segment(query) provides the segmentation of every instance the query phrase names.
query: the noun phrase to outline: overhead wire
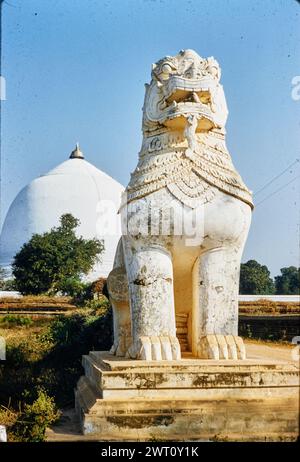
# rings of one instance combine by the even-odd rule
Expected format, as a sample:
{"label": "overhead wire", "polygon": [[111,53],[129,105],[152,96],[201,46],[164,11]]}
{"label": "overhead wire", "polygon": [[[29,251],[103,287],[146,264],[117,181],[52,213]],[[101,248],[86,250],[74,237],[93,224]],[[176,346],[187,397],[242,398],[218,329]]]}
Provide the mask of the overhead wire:
{"label": "overhead wire", "polygon": [[268,199],[279,192],[284,189],[299,178],[300,176],[300,174],[299,174],[287,183],[283,185],[279,188],[264,198],[263,200],[256,204],[256,207],[260,205]]}
{"label": "overhead wire", "polygon": [[253,194],[255,195],[259,194],[261,192],[265,189],[271,184],[279,178],[285,173],[292,167],[297,163],[300,161],[300,160],[298,157],[294,162],[287,167],[285,169],[270,180],[263,186],[257,191]]}

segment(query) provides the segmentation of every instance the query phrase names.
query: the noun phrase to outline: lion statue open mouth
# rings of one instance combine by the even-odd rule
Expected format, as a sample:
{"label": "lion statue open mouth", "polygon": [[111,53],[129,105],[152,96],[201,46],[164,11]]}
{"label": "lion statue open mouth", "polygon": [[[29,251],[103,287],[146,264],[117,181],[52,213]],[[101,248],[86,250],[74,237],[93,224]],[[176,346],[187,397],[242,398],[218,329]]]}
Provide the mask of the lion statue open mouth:
{"label": "lion statue open mouth", "polygon": [[[146,360],[179,359],[182,351],[190,351],[195,357],[219,359],[245,359],[244,345],[237,333],[239,272],[241,256],[251,222],[252,196],[233,164],[225,142],[225,128],[228,112],[223,88],[220,82],[221,72],[217,61],[211,57],[204,60],[193,50],[184,50],[174,57],[167,56],[153,65],[151,83],[147,84],[143,110],[143,140],[138,162],[123,197],[120,211],[125,227],[116,254],[114,268],[108,277],[108,287],[114,313],[114,344],[111,351],[117,355]],[[192,240],[186,226],[186,222],[194,224]],[[184,333],[184,339],[176,330],[176,319]],[[187,324],[182,327],[183,318]]]}
{"label": "lion statue open mouth", "polygon": [[144,133],[157,131],[162,125],[171,129],[181,129],[185,127],[187,117],[194,116],[198,120],[194,130],[201,132],[213,128],[220,128],[225,125],[228,112],[222,87],[219,83],[220,75],[220,69],[218,64],[213,58],[203,59],[192,50],[181,51],[177,56],[164,58],[153,65],[152,76],[152,81],[147,87],[144,110]]}

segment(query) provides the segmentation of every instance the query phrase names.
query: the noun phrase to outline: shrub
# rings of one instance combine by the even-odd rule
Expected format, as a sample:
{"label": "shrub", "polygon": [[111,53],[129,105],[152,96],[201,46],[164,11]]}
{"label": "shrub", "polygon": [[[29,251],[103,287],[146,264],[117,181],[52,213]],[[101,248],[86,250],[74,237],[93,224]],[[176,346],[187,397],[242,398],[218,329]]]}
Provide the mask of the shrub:
{"label": "shrub", "polygon": [[33,323],[32,319],[29,317],[14,315],[7,315],[0,319],[0,323],[5,325],[5,327],[9,327],[7,328],[18,326],[31,326]]}
{"label": "shrub", "polygon": [[9,363],[14,365],[14,367],[19,367],[23,365],[24,366],[28,361],[28,350],[27,346],[29,346],[24,342],[22,342],[18,345],[12,345],[8,344],[6,350],[6,358],[7,364]]}
{"label": "shrub", "polygon": [[65,295],[71,296],[73,303],[80,304],[86,299],[91,299],[91,283],[84,282],[76,278],[71,278],[67,278],[62,282],[60,287],[60,291]]}
{"label": "shrub", "polygon": [[97,299],[89,300],[86,304],[85,306],[93,311],[94,313],[99,315],[107,312],[110,306],[110,303],[108,299],[103,295],[99,295]]}
{"label": "shrub", "polygon": [[[13,410],[19,413],[19,402],[25,402],[30,405],[37,399],[36,391],[40,386],[50,396],[55,397],[56,405],[60,407],[74,406],[74,390],[79,378],[83,373],[81,362],[82,356],[92,350],[108,350],[112,343],[112,316],[111,309],[104,311],[102,304],[101,312],[98,316],[99,310],[87,309],[81,309],[71,315],[62,315],[51,319],[45,318],[46,325],[37,328],[35,323],[26,330],[16,329],[13,334],[9,332],[7,338],[7,360],[0,363],[0,402],[6,405],[10,401]],[[22,430],[18,430],[17,438],[25,437]],[[12,430],[15,434],[15,428],[21,428],[21,422]],[[24,389],[29,391],[24,398]],[[24,416],[17,420],[25,420]]]}
{"label": "shrub", "polygon": [[9,442],[14,441],[16,441],[16,436],[14,435],[13,428],[18,418],[19,414],[19,413],[9,408],[2,405],[0,405],[0,424],[5,426],[6,428],[7,434],[7,438]]}
{"label": "shrub", "polygon": [[13,430],[19,441],[26,442],[41,442],[45,440],[45,432],[47,427],[59,418],[60,414],[55,405],[53,398],[48,396],[46,392],[41,387],[37,393],[38,395],[35,401],[31,404],[25,404],[24,409],[20,414],[16,422],[13,427]]}
{"label": "shrub", "polygon": [[64,346],[74,343],[74,340],[79,338],[84,328],[84,325],[86,320],[85,316],[77,313],[73,315],[68,317],[61,315],[56,318],[49,328],[48,337],[54,344]]}

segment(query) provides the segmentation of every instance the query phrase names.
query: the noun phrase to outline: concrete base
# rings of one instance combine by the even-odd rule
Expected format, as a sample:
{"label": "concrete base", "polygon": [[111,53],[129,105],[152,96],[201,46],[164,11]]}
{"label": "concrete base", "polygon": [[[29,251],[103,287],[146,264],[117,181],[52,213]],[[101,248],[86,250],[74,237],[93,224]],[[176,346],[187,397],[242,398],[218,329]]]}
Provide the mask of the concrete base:
{"label": "concrete base", "polygon": [[90,352],[89,356],[83,356],[84,376],[80,378],[75,392],[76,410],[79,416],[83,433],[102,441],[197,441],[201,440],[238,441],[266,441],[296,440],[299,434],[299,372],[296,366],[286,362],[267,360],[219,361],[195,359],[189,356],[180,361],[152,361],[148,362],[122,359],[111,355],[107,352]]}

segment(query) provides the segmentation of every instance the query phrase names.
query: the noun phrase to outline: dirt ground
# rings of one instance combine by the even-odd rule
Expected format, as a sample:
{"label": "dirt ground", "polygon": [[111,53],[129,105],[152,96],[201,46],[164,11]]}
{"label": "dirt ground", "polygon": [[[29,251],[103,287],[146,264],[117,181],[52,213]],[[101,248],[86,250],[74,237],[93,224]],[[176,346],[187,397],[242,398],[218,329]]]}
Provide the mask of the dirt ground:
{"label": "dirt ground", "polygon": [[272,342],[264,342],[256,340],[245,340],[245,343],[247,352],[247,356],[252,359],[270,359],[274,360],[291,362],[297,366],[300,366],[300,337],[299,340],[298,347],[297,345],[278,343],[272,344]]}

